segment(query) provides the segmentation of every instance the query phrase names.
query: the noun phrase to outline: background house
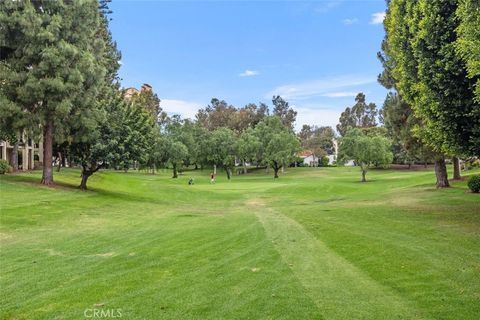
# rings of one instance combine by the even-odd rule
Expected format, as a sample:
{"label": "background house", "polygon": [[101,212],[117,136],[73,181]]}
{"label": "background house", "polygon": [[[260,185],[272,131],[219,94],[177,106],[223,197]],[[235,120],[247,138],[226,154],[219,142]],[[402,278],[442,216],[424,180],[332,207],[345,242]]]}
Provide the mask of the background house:
{"label": "background house", "polygon": [[[33,139],[27,137],[25,133],[21,136],[18,149],[18,163],[19,169],[24,171],[29,170],[34,170],[36,162],[37,167],[43,165],[43,143],[41,142],[36,143]],[[6,141],[0,141],[0,153],[1,159],[6,160],[12,166],[11,157],[13,150],[13,145],[11,145]]]}

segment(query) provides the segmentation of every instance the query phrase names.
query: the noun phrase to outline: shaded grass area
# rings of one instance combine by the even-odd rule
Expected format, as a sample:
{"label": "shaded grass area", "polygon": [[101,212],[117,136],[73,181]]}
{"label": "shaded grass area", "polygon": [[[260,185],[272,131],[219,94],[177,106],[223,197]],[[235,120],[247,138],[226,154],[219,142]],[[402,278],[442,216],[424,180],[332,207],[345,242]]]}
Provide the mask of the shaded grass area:
{"label": "shaded grass area", "polygon": [[[480,315],[480,197],[467,192],[466,181],[456,182],[447,191],[433,188],[433,171],[376,170],[369,172],[370,183],[358,183],[360,174],[356,168],[291,168],[276,181],[262,170],[228,180],[220,175],[215,186],[209,183],[208,171],[187,171],[178,179],[171,179],[169,170],[156,175],[136,173],[104,172],[89,179],[91,191],[83,192],[75,188],[79,181],[79,171],[65,169],[55,177],[59,187],[49,188],[38,185],[40,172],[0,177],[1,214],[0,219],[0,319],[82,319],[86,308],[121,309],[124,319],[300,319],[478,319]],[[195,178],[195,185],[187,186],[188,177]]]}

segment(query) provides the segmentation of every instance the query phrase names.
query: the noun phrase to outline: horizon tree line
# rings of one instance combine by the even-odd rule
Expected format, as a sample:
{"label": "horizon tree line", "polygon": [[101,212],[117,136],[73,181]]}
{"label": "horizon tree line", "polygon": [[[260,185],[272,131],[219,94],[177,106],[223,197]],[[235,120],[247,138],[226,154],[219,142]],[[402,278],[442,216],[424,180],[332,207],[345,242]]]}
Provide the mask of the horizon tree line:
{"label": "horizon tree line", "polygon": [[[214,97],[208,106],[200,109],[193,120],[168,115],[162,110],[158,97],[151,91],[141,92],[126,100],[120,87],[118,72],[121,56],[108,28],[109,0],[88,0],[84,2],[5,1],[0,3],[0,23],[4,31],[0,35],[0,112],[0,138],[13,144],[12,164],[15,168],[20,134],[26,132],[32,136],[41,136],[44,144],[42,184],[53,184],[53,157],[61,164],[66,159],[82,168],[81,188],[86,190],[88,178],[102,168],[129,169],[136,166],[155,172],[157,167],[172,166],[174,178],[182,166],[223,168],[230,180],[234,164],[239,160],[245,173],[249,162],[271,167],[276,178],[281,167],[288,166],[300,148],[311,150],[316,158],[331,152],[336,132],[330,127],[305,126],[296,134],[294,128],[297,112],[280,96],[272,97],[272,114],[267,104],[251,104],[238,108]],[[384,68],[377,80],[390,91],[381,111],[361,93],[356,96],[354,105],[345,109],[336,128],[340,136],[341,161],[357,158],[364,178],[368,165],[384,165],[391,162],[434,161],[438,187],[449,186],[444,157],[452,157],[454,165],[454,178],[460,178],[459,157],[474,157],[480,155],[480,106],[478,59],[479,38],[475,36],[480,19],[472,13],[479,9],[479,4],[472,0],[411,3],[406,0],[390,0],[385,23],[386,36],[378,56]],[[383,155],[361,154],[353,150],[367,142],[378,147],[362,149],[384,150]]]}

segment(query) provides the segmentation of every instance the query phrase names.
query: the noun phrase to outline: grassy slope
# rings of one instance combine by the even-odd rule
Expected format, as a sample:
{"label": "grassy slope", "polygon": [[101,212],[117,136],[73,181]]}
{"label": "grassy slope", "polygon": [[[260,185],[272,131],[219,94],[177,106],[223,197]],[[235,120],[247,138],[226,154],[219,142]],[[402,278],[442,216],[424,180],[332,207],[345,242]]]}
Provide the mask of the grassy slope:
{"label": "grassy slope", "polygon": [[356,168],[300,168],[290,170],[277,181],[260,173],[236,177],[229,183],[221,176],[216,185],[209,185],[207,173],[190,173],[197,179],[194,186],[187,186],[187,175],[177,180],[169,179],[170,172],[156,176],[107,172],[94,176],[90,182],[92,191],[83,192],[70,188],[78,183],[78,172],[66,170],[55,177],[62,185],[55,189],[37,187],[38,173],[1,177],[0,264],[0,319],[82,319],[84,310],[98,304],[104,309],[121,308],[126,319],[168,319],[255,318],[288,319],[309,318],[322,319],[408,319],[479,319],[480,312],[480,196],[466,193],[465,182],[456,182],[450,190],[435,190],[432,186],[433,172],[373,171],[366,176],[373,181],[365,184],[358,183],[359,173]]}

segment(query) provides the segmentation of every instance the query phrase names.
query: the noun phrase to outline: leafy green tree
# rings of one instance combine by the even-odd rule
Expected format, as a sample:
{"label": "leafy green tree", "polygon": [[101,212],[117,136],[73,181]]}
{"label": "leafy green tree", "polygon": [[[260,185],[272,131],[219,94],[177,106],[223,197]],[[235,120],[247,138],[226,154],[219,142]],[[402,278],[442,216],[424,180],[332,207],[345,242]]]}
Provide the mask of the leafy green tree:
{"label": "leafy green tree", "polygon": [[295,157],[295,153],[299,151],[300,147],[300,143],[298,139],[291,129],[285,126],[281,118],[277,116],[269,116],[259,123],[255,129],[255,132],[260,142],[260,157],[262,162],[273,168],[274,172],[274,178],[278,178],[278,170],[289,164]]}
{"label": "leafy green tree", "polygon": [[335,134],[334,130],[330,127],[320,127],[314,126],[304,125],[299,133],[297,134],[300,140],[302,147],[311,151],[315,157],[319,159],[328,154],[332,154],[334,150],[333,140],[335,139]]}
{"label": "leafy green tree", "polygon": [[172,165],[173,174],[172,178],[178,178],[178,168],[183,165],[184,161],[188,155],[188,150],[186,146],[181,142],[175,139],[174,135],[163,135],[161,142],[161,147],[163,154],[163,156],[166,162]]}
{"label": "leafy green tree", "polygon": [[258,107],[255,103],[250,103],[242,108],[238,108],[235,113],[234,118],[232,123],[233,127],[231,129],[238,133],[241,133],[249,128],[254,128],[264,117],[268,115],[268,106],[262,103]]}
{"label": "leafy green tree", "polygon": [[198,111],[196,115],[196,119],[198,124],[211,131],[223,127],[231,129],[237,133],[241,133],[248,128],[254,128],[264,117],[268,115],[268,106],[262,103],[258,106],[255,104],[251,103],[241,108],[237,108],[233,105],[229,105],[226,101],[213,98],[207,107]]}
{"label": "leafy green tree", "polygon": [[472,79],[476,79],[475,90],[477,104],[480,103],[480,2],[477,0],[461,0],[457,9],[456,14],[460,21],[457,31],[458,35],[456,47],[459,54],[465,62],[467,67],[468,77]]}
{"label": "leafy green tree", "polygon": [[385,38],[382,42],[382,51],[377,54],[379,61],[382,63],[383,69],[382,73],[378,75],[378,82],[388,89],[392,89],[396,92],[389,92],[384,102],[382,110],[380,110],[379,117],[384,126],[387,130],[387,135],[393,142],[392,148],[394,152],[394,163],[403,163],[407,162],[409,166],[415,161],[422,161],[426,167],[428,161],[433,161],[436,155],[434,151],[425,143],[419,138],[418,133],[423,126],[422,120],[415,113],[411,106],[399,95],[395,80],[392,75],[393,61],[385,52],[387,51],[388,42]]}
{"label": "leafy green tree", "polygon": [[148,151],[154,140],[154,131],[158,129],[155,125],[150,113],[143,106],[133,103],[128,103],[125,108],[122,127],[120,129],[120,133],[123,138],[122,143],[124,155],[121,160],[121,161],[116,164],[120,166],[126,171],[137,163],[144,164],[148,161]]}
{"label": "leafy green tree", "polygon": [[151,116],[154,122],[157,123],[166,118],[166,114],[160,106],[160,100],[157,95],[157,94],[152,91],[154,90],[150,90],[142,90],[139,92],[132,95],[131,100],[134,103],[140,105],[146,109]]}
{"label": "leafy green tree", "polygon": [[184,119],[181,124],[181,129],[178,136],[178,140],[187,147],[188,152],[184,160],[184,165],[189,166],[196,163],[198,158],[199,146],[197,143],[195,138],[197,133],[198,127],[194,122],[189,119]]}
{"label": "leafy green tree", "polygon": [[307,148],[307,142],[311,137],[313,134],[314,127],[310,125],[304,124],[301,129],[297,134],[298,137],[301,143],[301,145],[303,148]]}
{"label": "leafy green tree", "polygon": [[174,171],[174,178],[177,178],[177,168],[182,165],[191,165],[192,161],[196,161],[197,153],[198,149],[196,145],[195,136],[195,124],[187,119],[181,119],[179,115],[174,115],[168,122],[165,128],[163,144],[166,151],[168,161],[172,164]]}
{"label": "leafy green tree", "polygon": [[153,173],[154,175],[158,167],[160,167],[166,163],[167,159],[164,158],[162,147],[162,136],[157,127],[152,130],[151,141],[147,150],[146,151],[146,157],[145,162],[140,166],[147,170],[151,170],[152,175]]}
{"label": "leafy green tree", "polygon": [[415,116],[414,112],[408,104],[400,98],[399,94],[393,93],[389,93],[386,98],[383,107],[381,111],[385,129],[387,130],[387,135],[393,142],[394,150],[397,150],[394,154],[394,159],[398,162],[402,161],[410,164],[413,162],[418,161],[425,163],[434,159],[435,153],[417,137],[414,133],[415,128],[423,127],[421,121]]}
{"label": "leafy green tree", "polygon": [[347,132],[340,140],[339,147],[339,161],[344,163],[349,160],[354,160],[357,165],[360,166],[362,174],[362,182],[366,182],[366,176],[368,169],[372,166],[387,165],[391,163],[393,159],[393,156],[391,151],[391,142],[386,138],[378,135],[372,136],[368,136],[359,129],[357,128],[350,128]]}
{"label": "leafy green tree", "polygon": [[339,119],[339,123],[337,126],[337,130],[341,136],[345,135],[349,128],[363,128],[374,127],[377,125],[376,120],[378,113],[376,105],[373,103],[366,103],[366,96],[362,93],[358,93],[355,99],[356,103],[352,108],[348,107],[342,113]]}
{"label": "leafy green tree", "polygon": [[293,131],[294,124],[296,120],[297,113],[294,109],[290,107],[288,102],[281,97],[279,96],[274,96],[272,99],[273,106],[274,106],[273,110],[273,114],[274,116],[278,116],[282,121],[283,125]]}
{"label": "leafy green tree", "polygon": [[199,165],[202,170],[204,165],[208,164],[208,142],[210,138],[211,132],[210,132],[199,124],[195,122],[193,128],[193,135],[194,145],[190,151],[189,149],[189,155],[191,159],[191,162],[195,165],[195,169],[198,169]]}
{"label": "leafy green tree", "polygon": [[227,128],[219,128],[212,132],[207,144],[208,152],[207,160],[217,166],[223,167],[226,171],[227,177],[230,181],[232,173],[232,168],[234,167],[235,163],[236,140],[235,135],[233,131]]}
{"label": "leafy green tree", "polygon": [[466,64],[456,50],[458,22],[457,13],[459,2],[446,0],[436,1],[425,1],[390,0],[385,22],[386,34],[385,54],[388,58],[391,76],[395,81],[395,85],[402,97],[411,107],[422,122],[422,126],[417,128],[417,133],[432,149],[440,154],[436,160],[437,187],[448,187],[449,183],[443,154],[479,155],[480,151],[480,118],[479,105],[475,102],[474,87],[477,80],[468,77]]}
{"label": "leafy green tree", "polygon": [[49,185],[53,183],[52,158],[54,135],[61,136],[62,131],[69,129],[67,124],[71,118],[89,117],[97,97],[99,88],[105,80],[106,68],[105,54],[106,46],[104,38],[101,34],[103,30],[103,19],[98,7],[98,2],[93,0],[80,1],[0,1],[0,23],[2,30],[0,38],[2,63],[8,66],[7,81],[15,81],[17,85],[17,103],[22,106],[24,112],[40,125],[43,131],[44,161],[42,183]]}
{"label": "leafy green tree", "polygon": [[124,123],[124,114],[126,107],[121,97],[115,95],[113,89],[98,102],[98,112],[95,113],[95,120],[77,127],[71,130],[71,136],[74,140],[67,146],[73,160],[82,167],[80,189],[87,190],[88,179],[95,173],[101,169],[120,162],[125,156],[125,149],[122,140],[123,138],[122,131]]}
{"label": "leafy green tree", "polygon": [[237,110],[234,106],[228,104],[226,101],[217,99],[218,98],[212,98],[210,106],[209,104],[205,109],[201,109],[197,112],[196,117],[197,120],[202,126],[211,131],[215,130],[219,128],[229,128],[233,129],[234,126],[235,114]]}
{"label": "leafy green tree", "polygon": [[237,147],[236,154],[241,160],[243,165],[243,171],[246,175],[247,171],[246,163],[251,161],[255,159],[258,151],[260,148],[260,142],[255,133],[254,129],[249,128],[243,132],[239,138],[236,147]]}
{"label": "leafy green tree", "polygon": [[94,118],[90,117],[89,121],[72,128],[71,135],[73,140],[69,147],[69,152],[75,161],[80,164],[82,168],[80,188],[86,190],[89,177],[101,169],[108,167],[121,168],[126,171],[135,164],[146,164],[149,160],[149,150],[156,128],[150,115],[143,107],[125,101],[121,93],[116,86],[105,88],[104,96],[99,100]]}
{"label": "leafy green tree", "polygon": [[11,167],[14,172],[18,170],[18,150],[21,134],[28,126],[28,118],[24,113],[21,106],[13,101],[16,99],[8,98],[4,92],[7,90],[8,85],[5,82],[0,88],[0,140],[7,141],[13,146],[10,158]]}

